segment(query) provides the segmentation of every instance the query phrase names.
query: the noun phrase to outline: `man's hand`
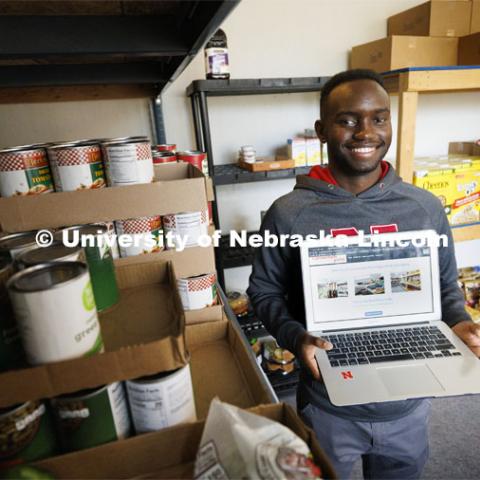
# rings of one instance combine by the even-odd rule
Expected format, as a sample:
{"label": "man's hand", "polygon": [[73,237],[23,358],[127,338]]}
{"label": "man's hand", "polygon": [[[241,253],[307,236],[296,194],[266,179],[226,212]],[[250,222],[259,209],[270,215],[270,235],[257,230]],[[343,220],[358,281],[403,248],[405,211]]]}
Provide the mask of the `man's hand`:
{"label": "man's hand", "polygon": [[468,346],[477,357],[480,357],[480,325],[474,323],[470,321],[462,321],[455,325],[452,329],[457,336]]}
{"label": "man's hand", "polygon": [[327,350],[330,350],[334,347],[331,343],[318,337],[313,336],[306,332],[299,340],[297,346],[297,356],[299,357],[300,361],[304,363],[310,371],[316,380],[321,380],[321,376],[315,357],[315,352],[316,348]]}

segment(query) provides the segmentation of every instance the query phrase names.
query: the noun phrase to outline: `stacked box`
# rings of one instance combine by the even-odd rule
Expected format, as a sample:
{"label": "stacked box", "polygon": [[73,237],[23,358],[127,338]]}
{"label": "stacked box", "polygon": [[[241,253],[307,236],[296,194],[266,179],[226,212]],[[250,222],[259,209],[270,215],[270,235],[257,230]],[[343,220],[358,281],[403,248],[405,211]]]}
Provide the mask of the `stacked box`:
{"label": "stacked box", "polygon": [[305,138],[306,148],[306,163],[308,166],[321,165],[321,144],[319,139],[315,137],[316,138],[310,137]]}
{"label": "stacked box", "polygon": [[307,165],[306,148],[306,143],[304,137],[295,137],[287,140],[287,154],[289,159],[293,159],[295,162],[295,167],[299,167]]}

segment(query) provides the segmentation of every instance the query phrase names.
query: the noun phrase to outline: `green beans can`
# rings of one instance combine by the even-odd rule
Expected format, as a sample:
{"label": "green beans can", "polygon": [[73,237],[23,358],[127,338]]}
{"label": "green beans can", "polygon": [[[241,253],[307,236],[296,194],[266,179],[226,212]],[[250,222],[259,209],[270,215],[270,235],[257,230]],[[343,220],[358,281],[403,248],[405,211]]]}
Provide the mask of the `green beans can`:
{"label": "green beans can", "polygon": [[104,350],[88,269],[83,262],[53,262],[39,265],[22,270],[11,277],[7,283],[7,287],[14,311],[28,362],[33,365],[38,365],[96,354]]}
{"label": "green beans can", "polygon": [[13,262],[9,259],[0,256],[0,349],[0,371],[7,370],[20,367],[24,362],[24,358],[23,349],[9,297],[6,286],[7,281],[14,274]]}
{"label": "green beans can", "polygon": [[0,471],[22,463],[26,463],[48,457],[57,453],[57,445],[53,426],[50,415],[44,403],[37,401],[32,402],[27,402],[21,405],[6,409],[0,409]]}
{"label": "green beans can", "polygon": [[56,239],[61,240],[63,244],[78,243],[82,245],[82,238],[86,242],[83,248],[85,254],[86,262],[89,268],[96,305],[98,311],[102,311],[112,306],[118,302],[119,298],[119,292],[116,280],[114,265],[112,255],[112,251],[108,243],[109,235],[107,226],[98,224],[75,226],[64,229],[56,234]]}
{"label": "green beans can", "polygon": [[125,438],[130,435],[131,426],[126,398],[123,385],[120,381],[97,389],[79,392],[73,395],[65,395],[51,400],[56,425],[59,433],[62,450],[68,452],[89,448],[105,443]]}

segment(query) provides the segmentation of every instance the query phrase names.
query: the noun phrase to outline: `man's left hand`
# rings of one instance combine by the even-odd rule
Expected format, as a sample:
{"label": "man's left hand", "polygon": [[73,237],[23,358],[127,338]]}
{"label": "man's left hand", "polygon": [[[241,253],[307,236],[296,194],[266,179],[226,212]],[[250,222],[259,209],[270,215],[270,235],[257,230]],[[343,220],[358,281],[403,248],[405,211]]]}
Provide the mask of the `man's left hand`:
{"label": "man's left hand", "polygon": [[468,346],[477,357],[480,357],[480,324],[476,324],[470,321],[462,321],[455,325],[452,329],[457,336]]}

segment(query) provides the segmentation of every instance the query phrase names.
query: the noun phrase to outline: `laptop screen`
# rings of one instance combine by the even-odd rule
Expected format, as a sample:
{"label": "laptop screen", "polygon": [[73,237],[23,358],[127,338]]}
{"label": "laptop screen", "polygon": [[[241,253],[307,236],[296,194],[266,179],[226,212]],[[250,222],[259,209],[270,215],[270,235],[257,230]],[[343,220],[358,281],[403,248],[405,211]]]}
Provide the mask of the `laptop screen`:
{"label": "laptop screen", "polygon": [[352,320],[377,318],[383,319],[413,315],[434,313],[434,304],[432,270],[432,246],[416,246],[408,239],[403,246],[396,245],[388,246],[365,246],[355,245],[322,247],[314,246],[307,246],[307,254],[302,262],[308,261],[307,271],[309,287],[311,300],[313,323],[335,322]]}

